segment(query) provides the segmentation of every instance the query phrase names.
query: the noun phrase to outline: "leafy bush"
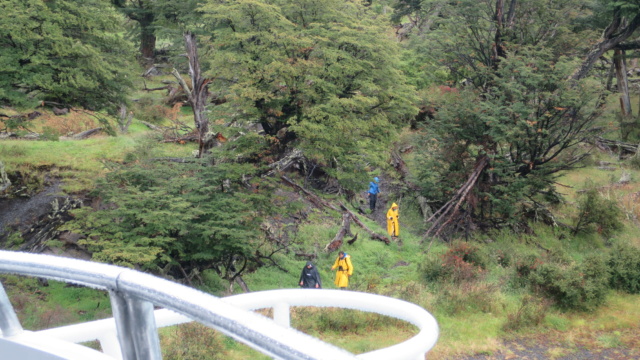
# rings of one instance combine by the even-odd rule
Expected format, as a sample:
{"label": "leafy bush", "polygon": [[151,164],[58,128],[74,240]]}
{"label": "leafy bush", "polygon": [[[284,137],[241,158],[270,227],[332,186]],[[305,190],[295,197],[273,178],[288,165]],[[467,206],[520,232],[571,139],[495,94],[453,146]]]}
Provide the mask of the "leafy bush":
{"label": "leafy bush", "polygon": [[508,252],[501,250],[498,249],[492,254],[495,259],[496,263],[500,266],[506,268],[510,266],[513,260],[512,255]]}
{"label": "leafy bush", "polygon": [[451,245],[448,251],[442,255],[440,259],[431,258],[426,260],[421,267],[426,280],[431,281],[449,280],[455,283],[459,283],[476,279],[482,274],[487,262],[487,261],[477,246],[464,242],[458,242]]}
{"label": "leafy bush", "polygon": [[585,258],[580,265],[568,265],[553,263],[544,263],[537,267],[529,276],[532,285],[536,286],[543,294],[554,301],[562,309],[592,310],[604,302],[609,282],[609,273],[606,258],[600,255],[592,255]]}
{"label": "leafy bush", "polygon": [[59,132],[55,129],[51,127],[45,126],[42,130],[43,132],[41,136],[40,135],[40,140],[51,141],[59,141],[59,136],[60,136]]}
{"label": "leafy bush", "polygon": [[491,313],[497,311],[499,307],[501,298],[499,295],[499,290],[498,285],[484,282],[472,282],[468,281],[460,284],[451,284],[443,285],[439,290],[435,304],[436,308],[443,311],[448,314],[453,315],[459,314],[465,312],[474,312]]}
{"label": "leafy bush", "polygon": [[355,334],[367,334],[372,331],[389,327],[405,327],[410,326],[404,321],[394,318],[374,313],[364,312],[358,310],[344,309],[324,309],[304,307],[294,307],[291,312],[291,322],[293,327],[305,333],[327,333],[336,332]]}
{"label": "leafy bush", "polygon": [[539,325],[545,318],[550,304],[550,300],[535,297],[531,295],[525,295],[522,299],[519,307],[515,312],[507,314],[507,321],[503,326],[504,331],[512,331]]}
{"label": "leafy bush", "polygon": [[612,249],[610,258],[608,262],[611,275],[610,283],[611,287],[617,289],[634,294],[640,293],[640,249],[631,245],[618,243]]}
{"label": "leafy bush", "polygon": [[596,231],[606,237],[610,236],[614,232],[622,228],[622,224],[620,220],[622,213],[615,200],[605,199],[593,185],[588,185],[589,188],[578,201],[578,214],[575,222],[574,235],[581,233],[586,233]]}
{"label": "leafy bush", "polygon": [[530,284],[529,276],[539,268],[543,263],[542,259],[535,255],[528,255],[523,258],[516,261],[514,265],[514,272],[510,282],[513,287],[518,288],[523,288]]}
{"label": "leafy bush", "polygon": [[193,322],[175,326],[163,331],[163,335],[161,341],[163,352],[163,358],[169,360],[187,360],[192,359],[205,360],[215,360],[228,358],[219,350],[224,347],[223,340],[225,339],[218,332],[199,323]]}
{"label": "leafy bush", "polygon": [[184,164],[151,162],[124,166],[109,173],[106,179],[100,180],[95,195],[104,203],[97,209],[83,208],[76,211],[74,220],[66,224],[65,228],[85,235],[86,239],[80,241],[92,252],[94,260],[158,271],[163,269],[180,278],[191,270],[213,268],[220,271],[233,270],[235,262],[240,270],[245,259],[249,259],[264,238],[259,227],[263,215],[271,209],[270,195],[271,191],[267,183],[248,191],[244,176],[251,176],[257,169],[249,164],[221,164],[215,167],[196,162]]}
{"label": "leafy bush", "polygon": [[134,108],[134,113],[136,118],[151,123],[157,124],[168,118],[171,114],[171,109],[167,108],[166,106],[154,104],[153,99],[149,98],[141,98],[136,104]]}

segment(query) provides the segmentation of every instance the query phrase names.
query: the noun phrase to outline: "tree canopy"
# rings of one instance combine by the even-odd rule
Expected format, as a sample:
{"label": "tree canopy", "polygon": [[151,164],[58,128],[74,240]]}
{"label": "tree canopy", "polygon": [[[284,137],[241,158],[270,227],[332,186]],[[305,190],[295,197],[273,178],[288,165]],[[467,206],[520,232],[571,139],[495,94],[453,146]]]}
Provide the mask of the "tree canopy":
{"label": "tree canopy", "polygon": [[414,93],[399,68],[399,49],[384,23],[375,19],[374,13],[357,2],[346,2],[334,0],[312,1],[242,1],[208,1],[202,8],[206,22],[212,25],[210,35],[211,41],[207,57],[208,73],[213,80],[211,88],[230,101],[213,109],[213,117],[233,112],[237,120],[259,122],[268,136],[277,137],[279,142],[304,149],[310,158],[314,158],[345,184],[355,188],[357,182],[352,175],[347,179],[344,174],[361,173],[369,164],[381,162],[382,154],[389,145],[399,124],[404,123],[417,112],[414,103]]}
{"label": "tree canopy", "polygon": [[0,3],[0,85],[0,103],[8,105],[27,105],[44,100],[93,109],[109,108],[115,111],[115,105],[126,101],[131,84],[131,70],[132,48],[118,33],[123,20],[105,0],[55,0],[51,1],[35,0],[8,0]]}

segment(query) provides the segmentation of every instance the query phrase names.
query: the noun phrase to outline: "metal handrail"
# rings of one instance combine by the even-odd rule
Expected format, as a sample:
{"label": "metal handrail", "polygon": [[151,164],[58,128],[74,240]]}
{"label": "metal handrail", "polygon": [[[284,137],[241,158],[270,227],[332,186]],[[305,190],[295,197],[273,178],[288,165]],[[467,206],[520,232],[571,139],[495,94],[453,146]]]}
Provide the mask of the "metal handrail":
{"label": "metal handrail", "polygon": [[[218,330],[274,358],[287,359],[386,359],[391,353],[393,358],[421,358],[434,345],[439,333],[435,319],[425,310],[416,305],[399,300],[371,294],[330,290],[277,290],[238,295],[221,299],[194,289],[130,269],[109,265],[67,258],[5,251],[0,251],[0,273],[9,273],[46,278],[79,284],[108,291],[111,296],[114,318],[123,359],[161,359],[157,334],[157,325],[163,326],[184,322],[189,320],[179,316],[170,321],[161,320],[156,325],[157,317],[171,316],[164,310],[153,311],[154,304],[174,311],[196,321]],[[401,344],[357,356],[298,331],[289,328],[289,306],[329,306],[349,308],[376,312],[409,321],[420,328],[419,334]],[[5,338],[22,330],[8,300],[3,301],[3,290],[0,284],[0,328]],[[50,335],[89,326],[84,323],[34,333]],[[246,310],[274,307],[274,321]],[[114,320],[99,320],[104,329],[114,330]]]}

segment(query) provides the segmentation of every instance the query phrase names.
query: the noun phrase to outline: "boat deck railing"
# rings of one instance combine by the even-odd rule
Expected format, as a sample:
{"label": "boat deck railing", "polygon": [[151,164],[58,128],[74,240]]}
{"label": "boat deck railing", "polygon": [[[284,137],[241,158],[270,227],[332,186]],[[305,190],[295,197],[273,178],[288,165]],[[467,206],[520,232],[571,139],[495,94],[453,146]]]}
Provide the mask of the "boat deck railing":
{"label": "boat deck railing", "polygon": [[[25,358],[78,360],[83,359],[160,360],[162,356],[157,328],[195,321],[215,329],[273,358],[280,359],[380,359],[424,359],[425,355],[436,343],[438,336],[438,325],[433,316],[420,306],[398,299],[360,292],[318,289],[290,289],[263,291],[219,298],[192,288],[127,268],[68,258],[8,251],[0,251],[0,273],[38,277],[86,286],[109,292],[113,318],[94,321],[37,331],[30,331],[23,329],[6,292],[0,283],[0,352],[3,360],[16,360]],[[385,348],[357,355],[289,327],[291,306],[330,307],[352,309],[376,313],[407,321],[418,328],[418,333],[404,342]],[[100,341],[102,352],[77,344],[94,340]],[[273,308],[273,320],[250,310]]]}

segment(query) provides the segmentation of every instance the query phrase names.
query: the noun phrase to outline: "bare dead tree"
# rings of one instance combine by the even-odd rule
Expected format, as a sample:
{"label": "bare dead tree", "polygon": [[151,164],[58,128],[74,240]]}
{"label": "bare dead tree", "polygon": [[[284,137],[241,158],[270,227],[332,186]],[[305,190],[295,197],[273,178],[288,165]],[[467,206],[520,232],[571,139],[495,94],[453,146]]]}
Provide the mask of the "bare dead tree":
{"label": "bare dead tree", "polygon": [[128,112],[127,109],[126,105],[122,104],[120,106],[119,112],[118,125],[122,133],[126,134],[130,125],[132,121],[133,116],[133,112],[131,111]]}
{"label": "bare dead tree", "polygon": [[209,131],[209,125],[205,110],[206,103],[208,96],[208,84],[210,80],[202,77],[197,50],[196,35],[188,31],[184,35],[186,51],[186,56],[189,61],[189,75],[193,86],[189,87],[178,71],[174,68],[172,73],[179,83],[185,93],[194,113],[194,118],[195,126],[198,132],[199,144],[199,158],[209,149],[206,137]]}
{"label": "bare dead tree", "polygon": [[626,23],[623,18],[621,8],[617,7],[614,11],[612,20],[608,27],[605,29],[599,42],[593,46],[581,65],[571,76],[571,80],[576,81],[586,77],[588,73],[600,57],[606,52],[615,48],[630,37],[640,25],[640,13],[636,14],[630,22]]}
{"label": "bare dead tree", "polygon": [[478,179],[489,163],[489,159],[486,155],[478,159],[470,175],[464,185],[460,187],[453,197],[431,216],[427,221],[428,222],[433,221],[431,226],[424,235],[426,237],[431,236],[436,237],[452,223],[461,220],[458,217],[461,204],[467,201],[472,189],[476,186]]}
{"label": "bare dead tree", "polygon": [[631,117],[632,115],[631,103],[629,93],[626,65],[625,52],[622,50],[616,49],[614,51],[614,55],[613,59],[616,72],[617,84],[617,89],[620,95],[620,101],[622,116],[625,119]]}

